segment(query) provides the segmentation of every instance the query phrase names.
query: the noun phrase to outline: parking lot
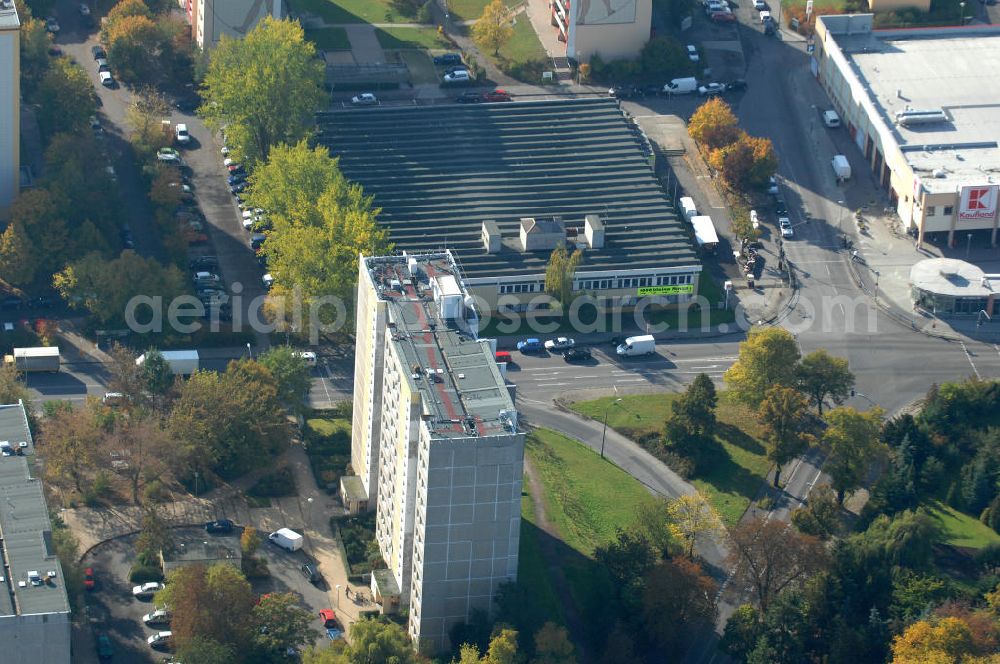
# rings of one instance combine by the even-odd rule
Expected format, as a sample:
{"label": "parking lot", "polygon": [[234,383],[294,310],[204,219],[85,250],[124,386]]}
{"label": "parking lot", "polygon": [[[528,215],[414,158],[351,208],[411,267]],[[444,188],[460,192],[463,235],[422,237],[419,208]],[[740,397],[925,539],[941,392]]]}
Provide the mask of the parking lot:
{"label": "parking lot", "polygon": [[[157,631],[143,624],[142,616],[154,610],[154,602],[150,600],[136,600],[131,593],[134,585],[128,581],[128,573],[135,561],[135,537],[128,537],[103,543],[84,558],[83,567],[93,567],[96,580],[95,590],[87,593],[85,612],[92,631],[85,639],[75,639],[75,643],[89,643],[83,652],[79,646],[74,654],[74,662],[86,663],[99,662],[93,643],[95,634],[108,634],[114,649],[113,662],[144,664],[162,661],[169,654],[151,649],[145,640]],[[319,633],[318,644],[327,641],[318,614],[321,609],[330,608],[326,582],[312,585],[303,575],[299,567],[309,559],[303,551],[287,552],[267,542],[265,534],[265,540],[257,554],[266,558],[271,575],[268,579],[251,581],[253,590],[258,595],[275,592],[293,592],[300,598],[301,605],[316,617],[314,626]],[[179,537],[212,537],[199,528],[182,528],[175,531]]]}

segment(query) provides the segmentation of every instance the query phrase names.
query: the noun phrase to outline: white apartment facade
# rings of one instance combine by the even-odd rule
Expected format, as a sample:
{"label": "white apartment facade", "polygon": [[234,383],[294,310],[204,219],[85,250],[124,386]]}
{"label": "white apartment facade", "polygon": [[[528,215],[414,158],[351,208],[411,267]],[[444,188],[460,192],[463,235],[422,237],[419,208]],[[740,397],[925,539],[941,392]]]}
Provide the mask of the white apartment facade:
{"label": "white apartment facade", "polygon": [[275,18],[282,18],[282,0],[181,0],[187,12],[192,31],[192,40],[203,50],[208,50],[217,45],[223,35],[237,39],[245,37],[264,17],[269,15]]}
{"label": "white apartment facade", "polygon": [[372,574],[372,591],[386,612],[409,607],[409,632],[419,650],[433,654],[449,647],[448,632],[454,624],[467,620],[474,608],[489,612],[500,584],[516,581],[524,436],[518,431],[516,411],[489,342],[477,338],[478,318],[450,252],[361,259],[358,304],[358,345],[354,407],[356,427],[352,444],[352,467],[359,476],[353,479],[363,485],[368,508],[376,509],[376,537],[386,568]]}
{"label": "white apartment facade", "polygon": [[20,182],[20,33],[20,24],[16,10],[12,0],[0,0],[0,221],[8,219],[10,207],[19,192]]}

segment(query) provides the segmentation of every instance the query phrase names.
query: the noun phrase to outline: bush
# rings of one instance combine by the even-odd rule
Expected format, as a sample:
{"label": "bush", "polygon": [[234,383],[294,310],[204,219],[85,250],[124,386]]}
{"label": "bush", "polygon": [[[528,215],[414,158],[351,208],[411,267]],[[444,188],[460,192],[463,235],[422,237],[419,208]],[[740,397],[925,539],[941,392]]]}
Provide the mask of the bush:
{"label": "bush", "polygon": [[371,560],[371,551],[372,545],[375,541],[375,512],[371,512],[360,515],[338,518],[331,518],[331,530],[338,531],[345,550],[351,575],[367,572],[372,569]]}
{"label": "bush", "polygon": [[295,496],[297,492],[294,478],[290,469],[286,467],[284,467],[262,477],[247,491],[247,495],[259,498],[265,498]]}
{"label": "bush", "polygon": [[434,0],[427,0],[420,8],[416,16],[417,23],[429,24],[433,22],[431,11],[431,2]]}
{"label": "bush", "polygon": [[111,481],[107,471],[99,470],[96,474],[93,482],[88,490],[84,493],[83,498],[84,503],[89,507],[94,507],[100,504],[104,498],[112,493]]}
{"label": "bush", "polygon": [[162,571],[159,567],[147,565],[138,564],[130,569],[128,578],[131,583],[139,584],[156,581],[157,582],[162,581],[164,577]]}
{"label": "bush", "polygon": [[245,576],[249,579],[262,579],[270,577],[269,569],[266,561],[264,558],[252,556],[242,557],[241,564],[242,570]]}

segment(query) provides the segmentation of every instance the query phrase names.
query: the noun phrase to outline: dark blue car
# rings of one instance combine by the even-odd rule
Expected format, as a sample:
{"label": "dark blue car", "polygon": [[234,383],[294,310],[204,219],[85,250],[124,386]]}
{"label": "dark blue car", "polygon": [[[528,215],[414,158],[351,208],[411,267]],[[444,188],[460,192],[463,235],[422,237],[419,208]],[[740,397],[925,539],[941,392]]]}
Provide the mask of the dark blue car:
{"label": "dark blue car", "polygon": [[227,177],[227,181],[230,186],[235,185],[239,183],[245,182],[246,178],[246,174],[233,174]]}
{"label": "dark blue car", "polygon": [[519,342],[518,342],[516,346],[519,351],[523,353],[538,353],[544,351],[544,346],[539,338],[530,338]]}

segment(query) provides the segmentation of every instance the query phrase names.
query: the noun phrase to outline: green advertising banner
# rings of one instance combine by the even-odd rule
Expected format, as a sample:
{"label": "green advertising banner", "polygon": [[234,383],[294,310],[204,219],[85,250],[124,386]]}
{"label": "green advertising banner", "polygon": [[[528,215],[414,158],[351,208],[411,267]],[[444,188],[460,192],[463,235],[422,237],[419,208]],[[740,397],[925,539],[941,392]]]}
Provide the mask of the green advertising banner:
{"label": "green advertising banner", "polygon": [[694,287],[692,283],[685,285],[656,286],[648,287],[642,287],[637,289],[637,295],[642,296],[669,295],[680,294],[690,294],[694,292]]}

